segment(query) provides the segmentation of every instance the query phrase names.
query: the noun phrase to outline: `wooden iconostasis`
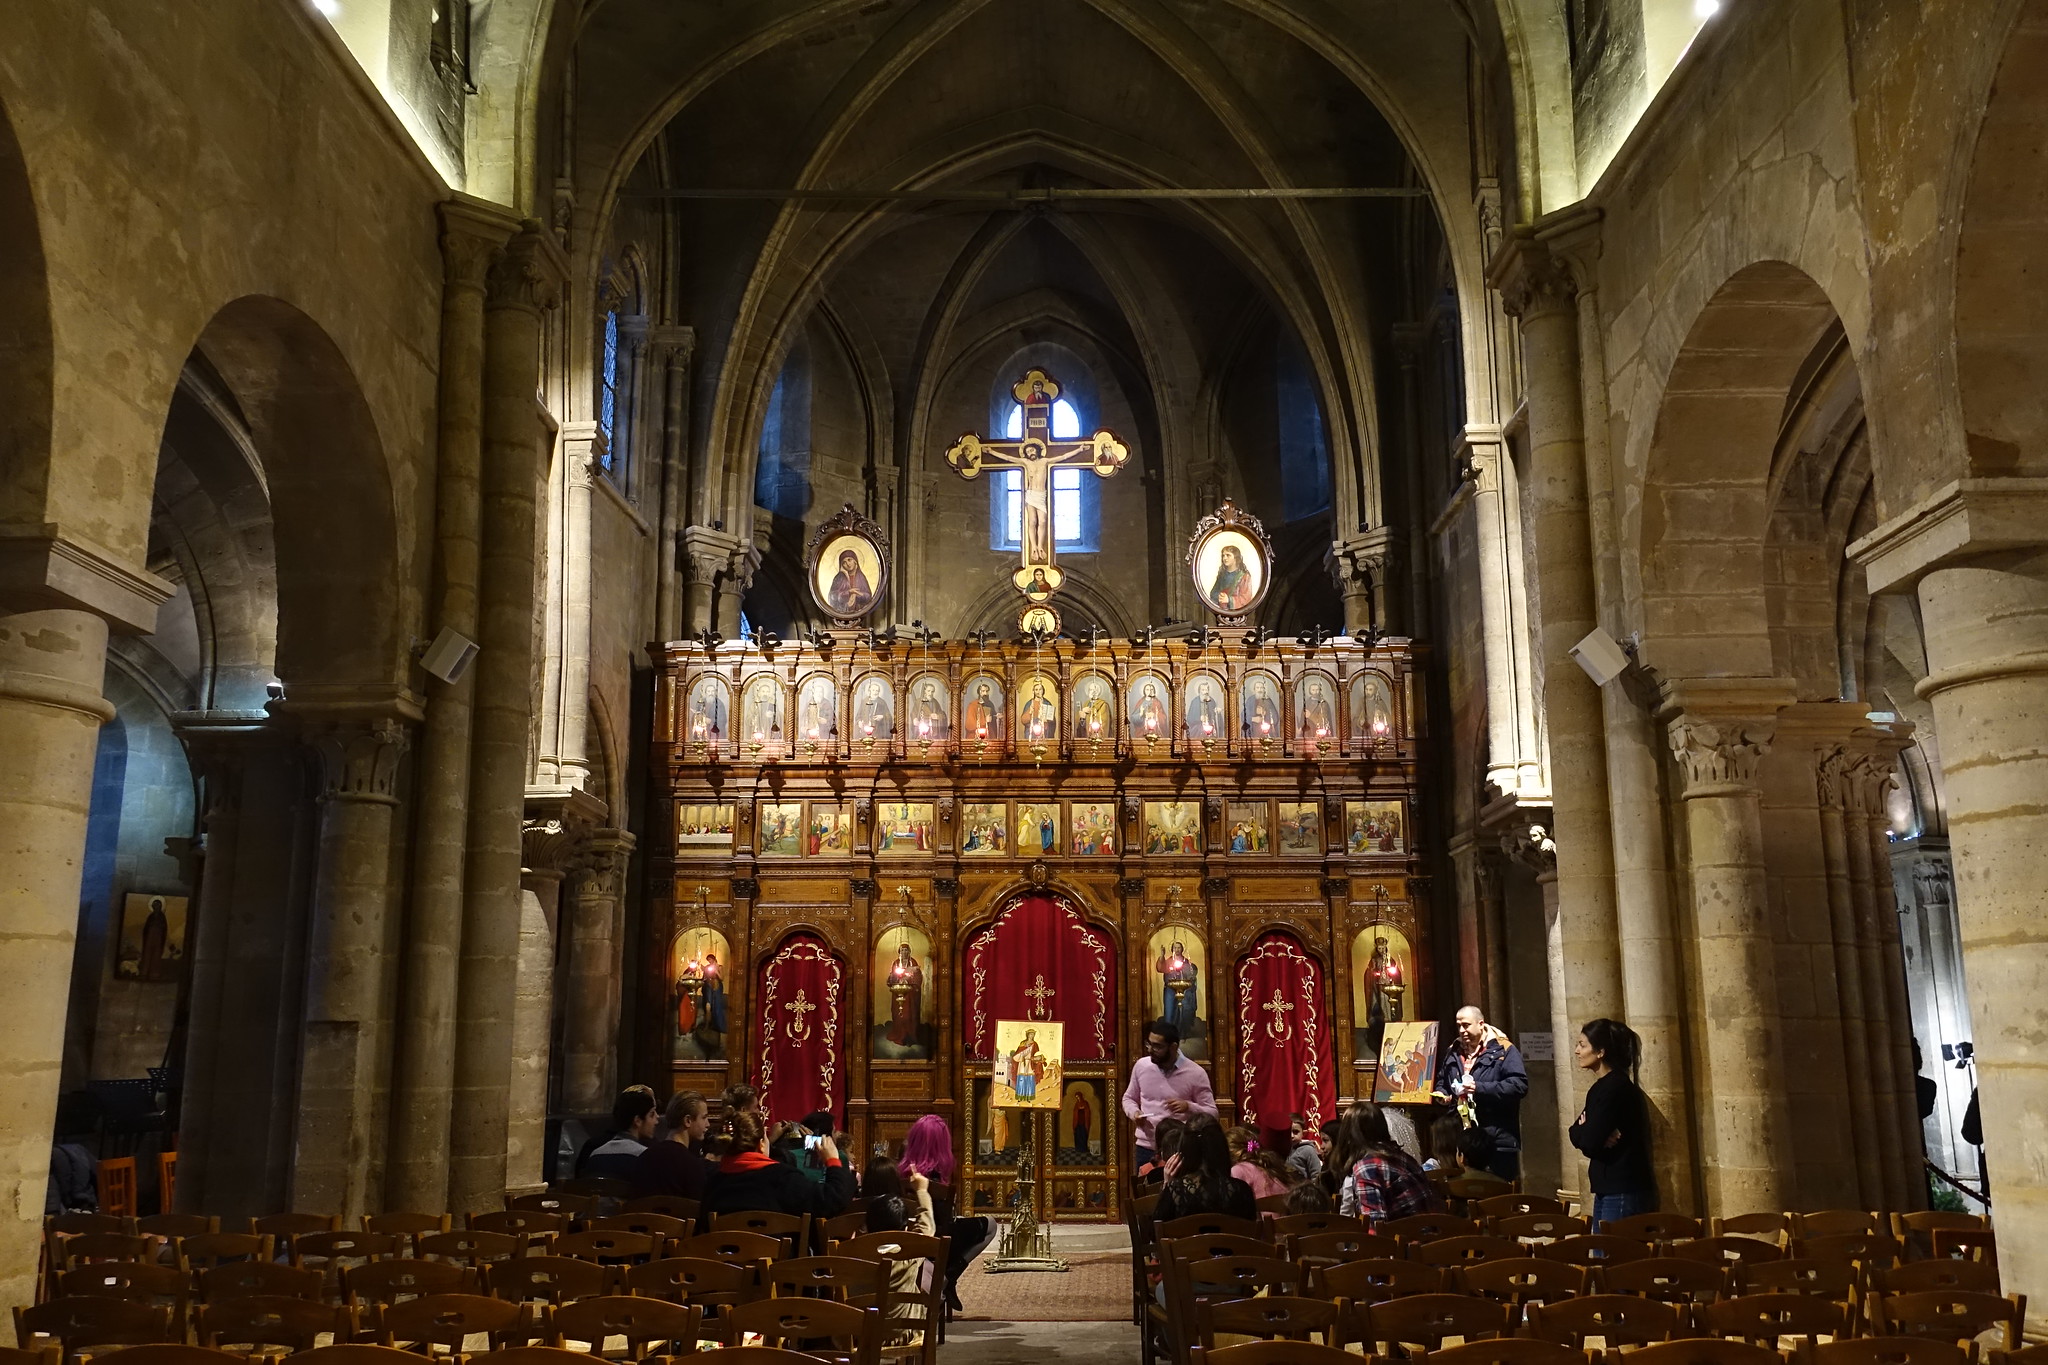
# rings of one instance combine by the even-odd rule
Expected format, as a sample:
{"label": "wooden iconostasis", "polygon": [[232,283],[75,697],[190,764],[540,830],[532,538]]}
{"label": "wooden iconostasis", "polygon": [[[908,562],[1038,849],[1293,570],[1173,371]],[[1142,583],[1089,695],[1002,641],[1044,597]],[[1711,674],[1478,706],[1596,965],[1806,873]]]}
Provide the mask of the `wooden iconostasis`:
{"label": "wooden iconostasis", "polygon": [[[1368,1091],[1381,1028],[1391,1021],[1435,1017],[1428,880],[1418,848],[1416,787],[1426,729],[1416,650],[1406,641],[1255,644],[1215,635],[1198,651],[1181,642],[792,647],[668,645],[658,660],[653,774],[672,838],[648,863],[652,880],[636,1029],[642,1056],[667,1057],[674,1087],[714,1093],[741,1080],[760,1087],[777,1119],[831,1107],[865,1156],[932,1112],[952,1126],[966,1209],[1003,1210],[1028,1147],[1043,1217],[1117,1220],[1132,1138],[1119,1103],[1148,1020],[1172,1018],[1189,1057],[1208,1069],[1226,1117],[1268,1128]],[[1026,1074],[1033,1108],[995,1106],[998,1085]],[[1045,1030],[1021,1051],[995,1036],[1005,1020]]]}

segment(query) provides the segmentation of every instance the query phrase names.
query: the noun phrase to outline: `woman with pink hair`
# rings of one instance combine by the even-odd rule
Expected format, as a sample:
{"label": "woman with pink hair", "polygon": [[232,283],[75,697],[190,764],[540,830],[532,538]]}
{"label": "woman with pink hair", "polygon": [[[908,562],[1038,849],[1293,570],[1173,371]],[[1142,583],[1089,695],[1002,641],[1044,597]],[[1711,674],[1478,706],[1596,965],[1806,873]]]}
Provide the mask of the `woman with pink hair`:
{"label": "woman with pink hair", "polygon": [[963,1311],[957,1292],[958,1277],[995,1236],[994,1220],[986,1216],[954,1218],[955,1194],[952,1181],[956,1170],[953,1136],[946,1120],[935,1114],[926,1114],[915,1121],[905,1138],[899,1168],[905,1178],[916,1172],[928,1178],[935,1225],[942,1235],[951,1234],[951,1247],[945,1278],[945,1300],[952,1313]]}

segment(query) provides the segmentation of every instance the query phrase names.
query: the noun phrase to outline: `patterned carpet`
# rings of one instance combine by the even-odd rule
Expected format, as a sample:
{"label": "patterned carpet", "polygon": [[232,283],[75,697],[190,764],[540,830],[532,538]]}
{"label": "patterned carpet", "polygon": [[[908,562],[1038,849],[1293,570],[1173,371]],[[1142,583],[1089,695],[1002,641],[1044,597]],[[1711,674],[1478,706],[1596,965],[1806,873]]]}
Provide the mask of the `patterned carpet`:
{"label": "patterned carpet", "polygon": [[959,1290],[967,1319],[1021,1322],[1127,1322],[1130,1315],[1130,1252],[1124,1251],[1061,1251],[1070,1268],[1067,1272],[1010,1272],[991,1274],[984,1268],[987,1257],[977,1260],[960,1279]]}

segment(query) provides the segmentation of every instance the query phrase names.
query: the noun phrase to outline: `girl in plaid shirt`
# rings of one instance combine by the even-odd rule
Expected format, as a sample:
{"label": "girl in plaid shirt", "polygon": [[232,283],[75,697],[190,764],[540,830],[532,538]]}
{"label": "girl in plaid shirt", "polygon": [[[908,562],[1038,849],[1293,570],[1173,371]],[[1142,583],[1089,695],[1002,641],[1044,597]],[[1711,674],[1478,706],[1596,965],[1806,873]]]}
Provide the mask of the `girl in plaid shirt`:
{"label": "girl in plaid shirt", "polygon": [[1342,1215],[1362,1218],[1372,1224],[1442,1209],[1442,1199],[1417,1162],[1393,1141],[1383,1112],[1376,1104],[1360,1101],[1348,1109],[1338,1130],[1331,1170],[1342,1173],[1338,1190],[1338,1210]]}

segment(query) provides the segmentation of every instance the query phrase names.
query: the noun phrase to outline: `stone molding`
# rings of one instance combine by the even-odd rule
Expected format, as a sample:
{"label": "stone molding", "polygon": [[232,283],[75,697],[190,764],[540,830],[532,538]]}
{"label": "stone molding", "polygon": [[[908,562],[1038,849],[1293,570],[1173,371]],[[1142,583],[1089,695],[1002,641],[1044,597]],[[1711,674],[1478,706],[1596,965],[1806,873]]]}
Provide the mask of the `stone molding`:
{"label": "stone molding", "polygon": [[518,219],[498,206],[459,195],[439,205],[442,229],[440,241],[444,265],[444,282],[447,288],[483,291],[491,260],[520,226]]}
{"label": "stone molding", "polygon": [[742,556],[750,547],[732,533],[706,526],[689,526],[683,531],[683,552],[685,571],[690,582],[707,586],[714,584],[721,574],[726,573],[736,557]]}
{"label": "stone molding", "polygon": [[1325,565],[1340,591],[1363,591],[1376,584],[1383,584],[1395,549],[1395,532],[1382,525],[1354,536],[1333,541],[1325,557]]}
{"label": "stone molding", "polygon": [[1487,267],[1487,283],[1501,294],[1503,310],[1524,322],[1546,314],[1575,311],[1577,286],[1569,266],[1538,241],[1532,229],[1519,229],[1506,240]]}
{"label": "stone molding", "polygon": [[591,839],[601,828],[607,812],[603,802],[577,788],[526,794],[522,827],[522,874],[550,875],[559,878],[581,866],[591,850]]}
{"label": "stone molding", "polygon": [[563,282],[569,274],[560,247],[548,238],[537,222],[527,221],[494,258],[486,277],[487,306],[492,309],[519,309],[536,315],[559,306]]}
{"label": "stone molding", "polygon": [[[157,610],[176,590],[173,584],[145,570],[121,563],[113,552],[52,524],[30,525],[0,525],[0,601],[7,613],[46,610],[81,610],[104,618],[116,633],[145,634],[155,631]],[[111,707],[101,719],[111,718]]]}
{"label": "stone molding", "polygon": [[2048,478],[1995,478],[1955,480],[1848,546],[1846,556],[1865,567],[1869,590],[1872,595],[1913,589],[1923,574],[1983,555],[2048,545]]}
{"label": "stone molding", "polygon": [[673,362],[687,364],[693,359],[696,339],[695,327],[675,324],[650,324],[646,329],[645,339],[646,353],[650,360],[658,365]]}
{"label": "stone molding", "polygon": [[1669,723],[1668,740],[1686,775],[1684,797],[1691,798],[1757,793],[1759,768],[1775,733],[1775,718],[1770,716],[1700,718],[1683,714]]}
{"label": "stone molding", "polygon": [[323,798],[396,805],[395,787],[400,761],[410,739],[410,727],[394,716],[367,721],[341,722],[310,727],[304,737],[320,762]]}
{"label": "stone molding", "polygon": [[560,426],[559,439],[564,458],[564,468],[571,484],[587,486],[601,479],[603,460],[609,452],[609,440],[596,421],[565,422]]}
{"label": "stone molding", "polygon": [[582,855],[576,866],[578,877],[577,896],[582,899],[617,902],[622,897],[631,853],[637,841],[629,831],[613,828],[594,830],[586,836]]}

